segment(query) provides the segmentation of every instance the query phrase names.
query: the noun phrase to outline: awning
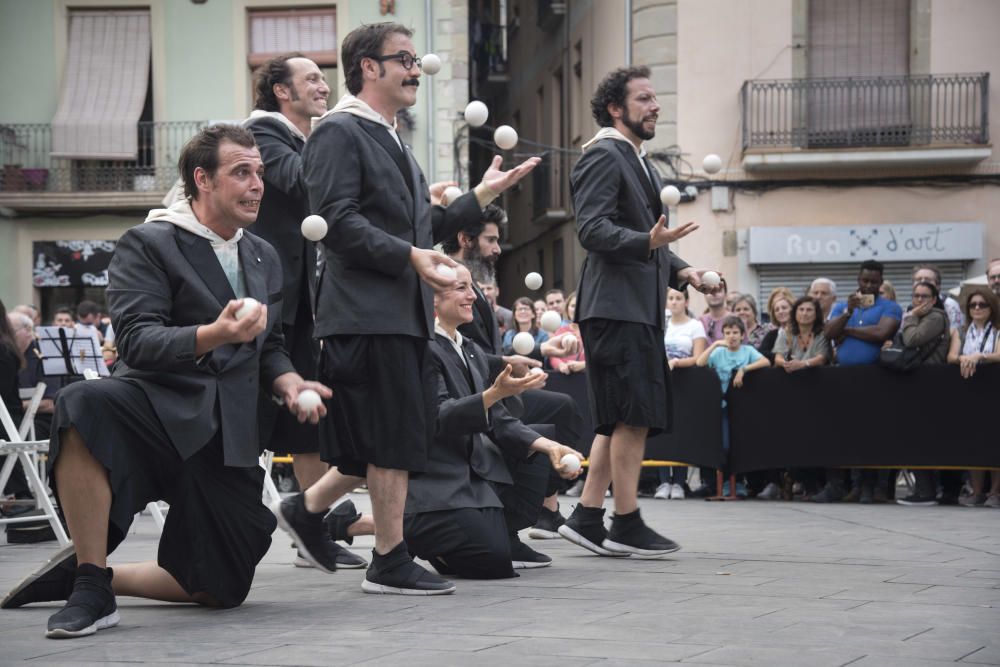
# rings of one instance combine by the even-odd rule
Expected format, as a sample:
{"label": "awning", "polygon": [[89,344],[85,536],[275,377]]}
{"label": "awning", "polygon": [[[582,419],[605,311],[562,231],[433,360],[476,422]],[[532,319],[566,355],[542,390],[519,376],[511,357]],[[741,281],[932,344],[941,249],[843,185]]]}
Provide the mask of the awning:
{"label": "awning", "polygon": [[86,159],[136,160],[138,151],[137,123],[143,110],[149,79],[151,41],[149,10],[70,11],[67,57],[58,109],[52,123],[52,157]]}

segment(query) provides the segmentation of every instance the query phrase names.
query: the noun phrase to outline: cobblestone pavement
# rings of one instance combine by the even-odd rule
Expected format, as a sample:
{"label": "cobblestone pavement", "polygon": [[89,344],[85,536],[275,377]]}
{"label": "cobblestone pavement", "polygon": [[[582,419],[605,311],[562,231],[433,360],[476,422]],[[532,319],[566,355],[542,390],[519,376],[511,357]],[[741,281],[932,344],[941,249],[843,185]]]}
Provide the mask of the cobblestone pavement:
{"label": "cobblestone pavement", "polygon": [[[55,641],[42,637],[46,619],[58,605],[48,603],[0,613],[0,664],[67,665],[117,664],[356,665],[593,666],[667,664],[801,666],[908,666],[1000,664],[1000,511],[982,508],[833,505],[755,501],[732,503],[642,500],[646,520],[685,548],[665,560],[597,558],[563,540],[524,540],[555,559],[551,568],[523,572],[519,579],[487,582],[459,581],[456,595],[425,598],[365,595],[360,590],[361,570],[341,571],[331,575],[293,567],[289,539],[280,531],[259,570],[248,600],[241,608],[222,611],[120,598],[122,624],[89,638]],[[44,559],[54,543],[39,546],[0,545],[0,587],[5,591]],[[156,533],[151,518],[143,515],[111,563],[155,558]],[[357,540],[353,548],[370,558],[371,538]],[[354,495],[358,507],[368,508],[367,495]]]}

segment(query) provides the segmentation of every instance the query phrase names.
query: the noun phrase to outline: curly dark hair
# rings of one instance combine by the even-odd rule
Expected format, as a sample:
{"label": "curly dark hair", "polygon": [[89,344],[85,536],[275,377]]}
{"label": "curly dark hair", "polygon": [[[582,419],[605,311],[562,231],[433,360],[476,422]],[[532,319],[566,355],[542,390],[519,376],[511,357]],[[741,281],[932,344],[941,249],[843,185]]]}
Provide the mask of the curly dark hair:
{"label": "curly dark hair", "polygon": [[365,58],[369,58],[381,55],[383,45],[388,36],[394,33],[398,33],[412,38],[413,31],[400,23],[392,22],[382,22],[373,24],[364,24],[353,30],[343,40],[341,50],[341,60],[340,65],[344,71],[346,87],[351,94],[356,95],[361,92],[363,85],[363,76],[361,68],[361,61]]}
{"label": "curly dark hair", "polygon": [[875,260],[866,260],[860,265],[859,274],[863,271],[870,271],[879,273],[880,275],[884,275],[884,266],[882,263]]}
{"label": "curly dark hair", "polygon": [[[459,230],[474,240],[483,232],[485,225],[491,223],[497,225],[499,233],[503,237],[507,220],[507,213],[500,207],[490,203],[483,210],[479,220],[467,224]],[[443,252],[450,255],[457,253],[460,249],[460,244],[458,238],[458,232],[453,236],[441,242]]]}
{"label": "curly dark hair", "polygon": [[273,90],[274,85],[279,84],[289,85],[293,74],[287,62],[294,58],[305,58],[303,54],[295,52],[279,55],[265,62],[254,71],[253,83],[254,87],[254,108],[259,110],[275,112],[280,110],[278,101]]}
{"label": "curly dark hair", "polygon": [[254,136],[250,131],[240,126],[221,123],[204,128],[183,147],[177,164],[184,183],[185,196],[194,200],[198,200],[198,190],[193,172],[199,167],[203,168],[210,178],[214,176],[219,166],[219,147],[225,140],[246,148],[256,148]]}
{"label": "curly dark hair", "polygon": [[627,85],[632,79],[650,78],[651,74],[650,69],[645,66],[634,66],[615,70],[606,76],[600,83],[591,101],[591,112],[598,125],[602,127],[613,127],[613,120],[608,110],[608,105],[613,104],[624,108],[627,92]]}
{"label": "curly dark hair", "polygon": [[804,296],[796,300],[792,307],[792,312],[788,327],[792,335],[799,335],[801,332],[796,318],[796,314],[800,306],[807,303],[812,304],[816,316],[812,328],[812,333],[817,334],[823,332],[824,328],[822,309],[818,301],[812,297]]}

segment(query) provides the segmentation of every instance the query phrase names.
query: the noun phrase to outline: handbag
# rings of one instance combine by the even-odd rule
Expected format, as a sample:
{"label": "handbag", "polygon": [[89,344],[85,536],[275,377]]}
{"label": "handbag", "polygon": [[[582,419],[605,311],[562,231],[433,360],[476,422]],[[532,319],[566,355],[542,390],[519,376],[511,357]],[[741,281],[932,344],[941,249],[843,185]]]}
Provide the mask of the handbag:
{"label": "handbag", "polygon": [[944,333],[918,347],[908,347],[903,344],[901,333],[897,333],[890,347],[881,349],[879,356],[879,365],[895,372],[908,372],[923,364],[940,344],[945,335]]}

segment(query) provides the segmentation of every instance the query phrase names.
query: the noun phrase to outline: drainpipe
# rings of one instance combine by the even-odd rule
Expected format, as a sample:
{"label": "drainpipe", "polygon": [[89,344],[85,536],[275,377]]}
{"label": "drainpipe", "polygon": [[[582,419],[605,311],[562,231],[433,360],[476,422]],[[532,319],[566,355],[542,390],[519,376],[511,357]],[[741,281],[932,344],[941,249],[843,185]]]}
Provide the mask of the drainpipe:
{"label": "drainpipe", "polygon": [[625,0],[625,28],[624,63],[626,67],[631,66],[632,62],[632,53],[631,49],[632,43],[632,26],[631,22],[632,14],[632,0]]}
{"label": "drainpipe", "polygon": [[[434,77],[428,77],[430,81],[427,87],[428,92],[427,99],[428,165],[429,181],[433,183],[438,180],[436,169],[436,118],[434,98]],[[425,0],[425,6],[427,53],[433,53],[434,24],[433,17],[432,0]]]}

